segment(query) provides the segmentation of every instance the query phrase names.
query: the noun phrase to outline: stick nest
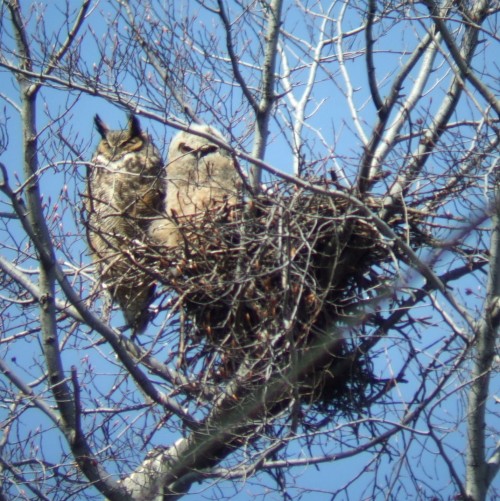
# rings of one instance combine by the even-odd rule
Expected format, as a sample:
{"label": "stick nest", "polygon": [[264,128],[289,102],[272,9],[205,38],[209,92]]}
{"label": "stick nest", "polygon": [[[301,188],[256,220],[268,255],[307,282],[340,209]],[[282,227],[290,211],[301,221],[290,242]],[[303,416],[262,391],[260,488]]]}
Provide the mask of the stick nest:
{"label": "stick nest", "polygon": [[[332,406],[352,412],[366,406],[386,383],[373,377],[370,356],[362,352],[363,330],[375,318],[362,307],[379,295],[384,282],[384,266],[393,259],[392,250],[363,212],[343,198],[336,199],[307,192],[292,187],[230,207],[222,207],[192,216],[174,218],[183,241],[177,248],[168,248],[151,242],[137,250],[134,259],[155,278],[163,291],[169,295],[169,308],[177,311],[179,324],[179,367],[203,383],[216,387],[235,379],[251,388],[261,387],[271,381],[282,380],[276,406],[293,400],[323,408]],[[372,199],[366,204],[375,210],[380,202]]]}

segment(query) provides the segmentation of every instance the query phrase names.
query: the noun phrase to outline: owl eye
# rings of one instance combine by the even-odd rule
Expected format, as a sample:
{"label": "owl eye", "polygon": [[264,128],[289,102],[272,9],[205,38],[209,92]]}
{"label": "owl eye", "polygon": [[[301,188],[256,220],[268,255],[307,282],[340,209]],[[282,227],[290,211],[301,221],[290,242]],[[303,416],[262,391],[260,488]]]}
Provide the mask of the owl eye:
{"label": "owl eye", "polygon": [[182,153],[187,154],[191,153],[195,150],[189,146],[185,143],[180,143],[179,148],[179,149]]}
{"label": "owl eye", "polygon": [[101,153],[105,153],[109,152],[112,148],[112,146],[110,142],[107,139],[103,138],[99,143],[97,149],[98,152]]}
{"label": "owl eye", "polygon": [[213,153],[217,152],[219,148],[215,145],[206,145],[201,148],[200,149],[198,155],[199,153],[200,158],[210,154]]}
{"label": "owl eye", "polygon": [[135,151],[143,147],[143,141],[141,138],[137,137],[132,137],[124,140],[120,143],[120,147],[121,147],[129,151]]}

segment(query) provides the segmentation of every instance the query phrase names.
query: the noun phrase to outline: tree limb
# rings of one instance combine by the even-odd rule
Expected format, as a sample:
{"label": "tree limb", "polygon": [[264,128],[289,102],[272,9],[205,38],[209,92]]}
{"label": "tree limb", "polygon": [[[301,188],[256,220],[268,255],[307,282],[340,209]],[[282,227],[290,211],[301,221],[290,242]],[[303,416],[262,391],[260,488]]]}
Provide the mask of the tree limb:
{"label": "tree limb", "polygon": [[[469,63],[470,57],[464,57],[461,50],[457,47],[449,31],[446,26],[439,8],[438,8],[435,0],[423,0],[423,3],[428,7],[434,23],[442,36],[451,55],[459,71],[459,75],[470,82],[496,112],[500,117],[500,102],[495,95],[476,75]],[[472,44],[474,47],[477,43],[477,36],[478,28],[482,23],[487,15],[489,6],[488,0],[481,0],[474,3],[473,12],[469,13],[476,25],[469,24],[468,29],[473,31],[476,39]]]}
{"label": "tree limb", "polygon": [[476,338],[475,355],[473,359],[473,380],[469,394],[468,410],[468,444],[466,470],[466,486],[467,494],[475,501],[485,501],[488,488],[498,470],[498,465],[493,458],[493,463],[488,464],[485,451],[486,439],[486,410],[495,354],[495,347],[498,336],[500,321],[500,190],[497,185],[493,210],[489,270],[484,315],[475,333]]}

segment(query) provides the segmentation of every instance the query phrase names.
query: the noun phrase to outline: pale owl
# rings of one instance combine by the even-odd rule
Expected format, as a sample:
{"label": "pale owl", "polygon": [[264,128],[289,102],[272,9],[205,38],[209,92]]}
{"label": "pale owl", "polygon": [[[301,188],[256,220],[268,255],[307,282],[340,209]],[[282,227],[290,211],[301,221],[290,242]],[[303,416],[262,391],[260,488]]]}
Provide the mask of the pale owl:
{"label": "pale owl", "polygon": [[132,327],[134,334],[143,332],[150,318],[148,308],[151,302],[155,287],[154,282],[149,274],[134,263],[130,249],[139,242],[144,240],[153,219],[163,212],[164,194],[164,165],[160,154],[148,135],[142,131],[138,119],[131,114],[126,130],[110,130],[96,114],[94,123],[101,138],[88,169],[85,206],[87,214],[87,238],[99,275],[113,299],[117,301],[124,314],[128,327]]}
{"label": "pale owl", "polygon": [[231,206],[237,203],[241,181],[236,163],[229,152],[209,139],[195,134],[199,132],[208,135],[224,143],[225,139],[219,131],[207,125],[192,125],[189,130],[195,133],[180,131],[172,140],[169,149],[166,170],[166,201],[165,206],[167,218],[155,221],[151,227],[150,234],[155,241],[166,246],[177,246],[180,241],[180,236],[177,223],[187,216],[201,215],[223,205]]}

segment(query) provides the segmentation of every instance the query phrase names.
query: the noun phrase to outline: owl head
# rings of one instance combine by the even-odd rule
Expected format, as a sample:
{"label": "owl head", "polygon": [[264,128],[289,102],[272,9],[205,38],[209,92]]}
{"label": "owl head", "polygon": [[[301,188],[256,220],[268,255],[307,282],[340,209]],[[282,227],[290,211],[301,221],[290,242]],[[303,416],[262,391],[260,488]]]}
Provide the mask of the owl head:
{"label": "owl head", "polygon": [[111,160],[117,160],[129,153],[141,150],[144,146],[148,139],[141,129],[139,121],[134,115],[130,114],[127,128],[123,130],[110,130],[96,113],[94,120],[96,128],[102,138],[96,150],[96,154],[100,154]]}
{"label": "owl head", "polygon": [[192,124],[189,132],[183,131],[179,132],[172,140],[169,149],[168,157],[170,163],[181,157],[193,157],[199,160],[206,156],[217,152],[223,155],[230,156],[225,150],[206,138],[196,135],[196,131],[208,135],[209,135],[222,142],[226,142],[222,134],[214,128],[208,125],[204,125]]}

